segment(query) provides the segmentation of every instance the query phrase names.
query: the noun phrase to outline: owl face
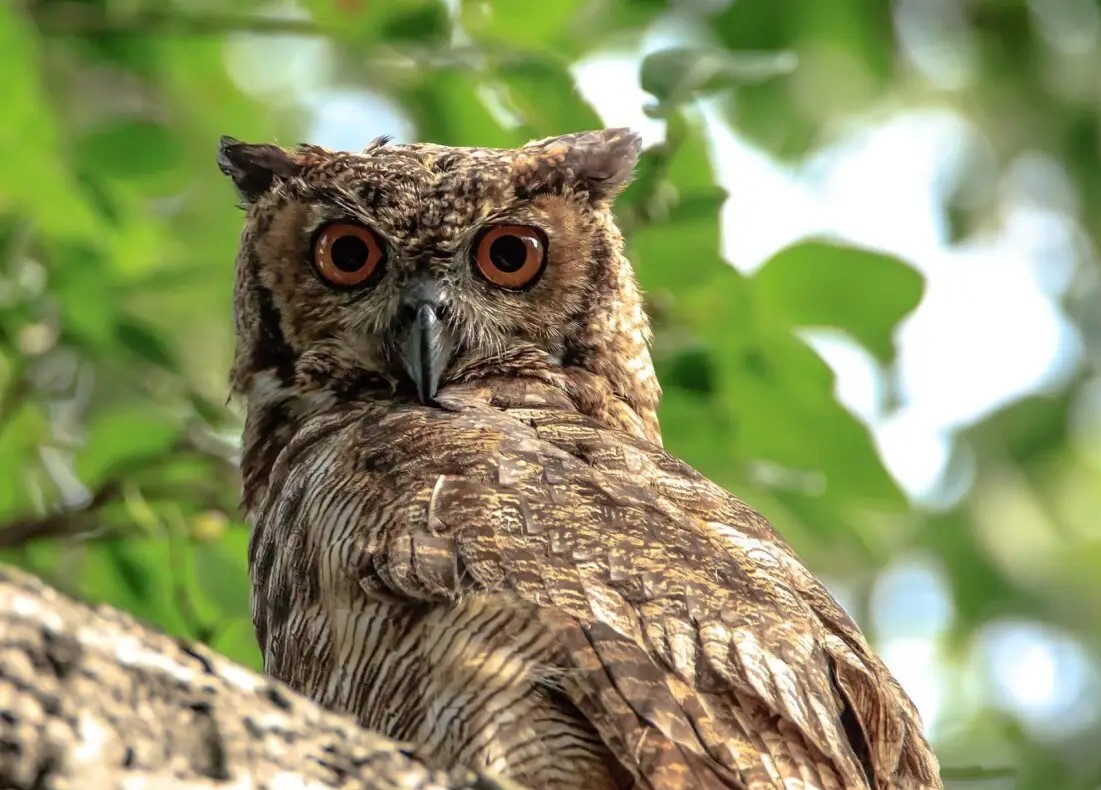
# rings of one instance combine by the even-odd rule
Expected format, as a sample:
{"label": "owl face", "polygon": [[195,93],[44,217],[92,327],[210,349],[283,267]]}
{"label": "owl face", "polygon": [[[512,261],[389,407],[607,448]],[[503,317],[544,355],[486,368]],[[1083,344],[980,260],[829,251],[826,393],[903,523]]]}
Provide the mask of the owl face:
{"label": "owl face", "polygon": [[219,165],[235,181],[248,212],[239,258],[235,301],[239,344],[233,383],[245,391],[257,373],[271,371],[283,384],[315,385],[377,377],[430,403],[443,383],[473,367],[485,367],[519,353],[538,353],[551,365],[582,364],[592,342],[593,308],[622,276],[621,239],[610,215],[611,198],[628,182],[638,158],[638,137],[622,129],[540,140],[518,149],[454,148],[427,144],[389,145],[380,140],[359,153],[333,152],[307,145],[294,150],[222,139]]}

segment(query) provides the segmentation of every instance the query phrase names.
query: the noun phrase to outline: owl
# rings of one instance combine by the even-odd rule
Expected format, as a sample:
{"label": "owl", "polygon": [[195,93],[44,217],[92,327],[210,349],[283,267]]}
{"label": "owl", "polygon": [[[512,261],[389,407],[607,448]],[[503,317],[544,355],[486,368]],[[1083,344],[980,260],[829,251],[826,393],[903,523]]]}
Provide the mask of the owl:
{"label": "owl", "polygon": [[663,450],[657,412],[661,391],[649,356],[649,324],[611,207],[638,164],[640,138],[623,128],[541,139],[514,150],[374,142],[358,153],[221,140],[218,165],[234,181],[247,214],[235,270],[236,353],[230,381],[246,406],[242,461],[243,503],[252,530],[249,551],[253,620],[266,671],[330,708],[352,713],[365,727],[410,743],[436,763],[483,767],[536,790],[638,788],[937,788],[943,785],[914,706],[848,616],[761,515]]}

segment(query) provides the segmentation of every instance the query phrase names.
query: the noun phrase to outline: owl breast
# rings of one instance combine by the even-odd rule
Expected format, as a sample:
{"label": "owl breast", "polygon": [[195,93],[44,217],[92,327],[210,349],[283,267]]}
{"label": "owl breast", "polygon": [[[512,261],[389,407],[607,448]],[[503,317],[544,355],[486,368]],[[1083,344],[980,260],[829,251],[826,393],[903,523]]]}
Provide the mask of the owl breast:
{"label": "owl breast", "polygon": [[584,787],[597,790],[619,786],[612,776],[613,758],[594,731],[558,688],[555,638],[536,608],[504,593],[472,594],[446,604],[400,600],[370,587],[367,574],[355,567],[356,559],[371,555],[366,546],[374,517],[395,518],[395,511],[385,499],[363,500],[334,489],[331,475],[326,486],[313,485],[328,467],[322,451],[315,464],[299,465],[255,522],[252,545],[254,618],[264,655],[265,671],[330,708],[354,714],[365,728],[414,744],[423,755],[442,766],[481,766],[540,790]]}

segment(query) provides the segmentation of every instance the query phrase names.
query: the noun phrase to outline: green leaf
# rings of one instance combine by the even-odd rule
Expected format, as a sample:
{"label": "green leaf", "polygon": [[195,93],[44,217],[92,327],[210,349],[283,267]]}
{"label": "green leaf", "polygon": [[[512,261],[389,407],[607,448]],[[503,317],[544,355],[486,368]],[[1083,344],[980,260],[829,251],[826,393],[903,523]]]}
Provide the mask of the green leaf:
{"label": "green leaf", "polygon": [[643,290],[650,291],[669,289],[675,294],[710,281],[720,267],[728,267],[718,255],[719,237],[715,216],[722,201],[716,197],[707,212],[695,203],[688,204],[688,210],[682,210],[681,206],[675,207],[664,222],[645,225],[632,235],[628,250]]}
{"label": "green leaf", "polygon": [[495,0],[488,2],[481,0],[463,0],[460,7],[461,21],[465,30],[476,39],[531,51],[550,49],[554,43],[569,45],[577,40],[566,34],[572,19],[583,4],[582,0],[557,0],[551,3],[541,3],[536,10],[528,0]]}
{"label": "green leaf", "polygon": [[1026,468],[1033,464],[1044,464],[1069,440],[1088,445],[1089,439],[1080,417],[1076,425],[1074,409],[1078,399],[1084,400],[1088,398],[1072,390],[1057,394],[1048,392],[1026,397],[997,411],[981,423],[968,431],[968,443],[975,449],[995,448],[1005,454],[1021,467]]}
{"label": "green leaf", "polygon": [[[799,58],[798,68],[790,76],[743,87],[730,105],[729,119],[736,124],[740,134],[762,148],[790,161],[798,161],[821,142],[823,128],[865,112],[890,88],[890,78],[899,74],[893,66],[898,55],[896,37],[884,33],[892,28],[892,4],[867,0],[834,0],[828,3],[785,3],[772,0],[740,0],[730,3],[711,20],[710,29],[726,47],[737,51],[748,48],[772,50],[791,49]],[[1015,51],[1000,39],[1000,31],[992,37],[999,42],[998,51]],[[981,78],[974,87],[981,93]]]}
{"label": "green leaf", "polygon": [[693,391],[676,386],[667,386],[664,391],[659,414],[667,451],[684,460],[717,484],[731,487],[739,478],[739,472],[744,460],[739,454],[734,437],[734,425],[729,414],[720,407],[715,396]]}
{"label": "green leaf", "polygon": [[172,566],[168,541],[160,536],[93,541],[83,546],[81,562],[75,567],[79,570],[78,581],[71,587],[74,593],[93,603],[103,603],[118,607],[152,623],[171,634],[179,636],[191,636],[187,624],[181,616],[174,591]]}
{"label": "green leaf", "polygon": [[121,316],[116,327],[118,340],[124,347],[143,361],[172,372],[178,372],[178,361],[166,338],[161,337],[154,329],[132,317]]}
{"label": "green leaf", "polygon": [[2,75],[3,121],[0,125],[0,149],[7,153],[0,160],[0,205],[13,204],[34,218],[37,226],[43,230],[72,238],[94,239],[97,229],[95,214],[76,188],[71,174],[65,169],[53,103],[44,90],[40,78],[39,36],[33,24],[17,4],[0,3],[0,71]]}
{"label": "green leaf", "polygon": [[[749,47],[780,48],[799,48],[800,52],[834,48],[844,52],[849,60],[879,79],[886,79],[890,74],[894,40],[892,36],[882,34],[892,26],[891,5],[869,0],[835,0],[828,4],[805,4],[777,3],[772,0],[740,0],[732,3],[712,19],[712,29],[726,46],[736,50]],[[824,81],[839,73],[847,73],[836,67],[824,70],[820,78]]]}
{"label": "green leaf", "polygon": [[[667,139],[666,146],[669,158],[666,176],[681,196],[700,192],[713,193],[718,187],[711,161],[709,141],[705,127],[700,122],[687,119],[683,113],[678,113],[667,119]],[[718,218],[717,213],[715,219],[717,224]]]}
{"label": "green leaf", "polygon": [[88,245],[63,243],[50,246],[48,250],[52,289],[60,310],[63,339],[103,351],[113,345],[118,307],[114,279],[105,256],[97,249]]}
{"label": "green leaf", "polygon": [[250,617],[239,617],[220,624],[210,645],[215,651],[233,661],[256,671],[262,671],[262,656],[258,646]]}
{"label": "green leaf", "polygon": [[77,456],[77,472],[86,485],[93,488],[124,466],[132,466],[164,455],[172,446],[179,432],[179,427],[170,415],[150,405],[120,405],[93,418],[88,429],[86,443]]}
{"label": "green leaf", "polygon": [[777,321],[800,327],[829,326],[844,330],[883,362],[889,362],[894,356],[893,331],[898,322],[916,307],[922,297],[924,282],[922,275],[897,258],[883,253],[821,241],[811,241],[798,244],[779,252],[756,273],[753,280],[762,313]]}
{"label": "green leaf", "polygon": [[[727,193],[715,184],[703,130],[675,116],[669,120],[669,140],[665,145],[647,153],[639,184],[624,195],[620,205],[635,215],[641,214],[647,218],[630,236],[628,250],[644,291],[667,289],[675,294],[682,294],[733,270],[720,258],[719,216]],[[730,287],[737,287],[728,276]]]}
{"label": "green leaf", "polygon": [[641,87],[667,105],[677,105],[700,93],[710,92],[740,85],[757,83],[792,71],[796,64],[796,57],[790,52],[737,52],[716,48],[689,48],[685,47],[662,50],[649,54],[643,61],[641,69]]}
{"label": "green leaf", "polygon": [[725,403],[735,418],[738,446],[747,457],[766,460],[796,472],[819,472],[827,478],[824,495],[838,502],[894,509],[905,506],[900,490],[885,469],[866,426],[839,404],[834,395],[834,377],[832,371],[814,352],[785,329],[763,330],[756,336],[713,334],[723,339],[717,368],[724,385]]}
{"label": "green leaf", "polygon": [[217,541],[194,543],[195,572],[199,588],[210,603],[217,607],[220,616],[235,617],[248,617],[250,588],[247,565],[248,530],[241,527],[226,530]]}
{"label": "green leaf", "polygon": [[714,362],[707,348],[699,344],[678,349],[667,355],[655,355],[654,361],[658,378],[666,390],[675,387],[704,396],[711,396],[716,389]]}
{"label": "green leaf", "polygon": [[[444,3],[427,0],[411,3],[407,1],[404,8],[396,9],[381,28],[382,37],[388,41],[410,41],[427,42],[445,39],[449,32],[449,21],[446,7]],[[390,4],[364,1],[364,5],[385,6]]]}
{"label": "green leaf", "polygon": [[402,98],[413,117],[422,138],[449,145],[504,147],[520,145],[527,140],[524,135],[503,127],[489,111],[472,76],[458,69],[444,69],[426,76],[415,89],[405,92]]}
{"label": "green leaf", "polygon": [[344,41],[360,41],[413,42],[424,43],[444,40],[449,31],[449,22],[446,7],[436,0],[404,0],[400,2],[379,2],[375,0],[310,0],[306,4],[314,21],[327,32]]}
{"label": "green leaf", "polygon": [[[10,410],[4,422],[0,426],[0,467],[6,471],[0,475],[0,522],[19,513],[30,511],[34,501],[32,480],[39,463],[37,453],[39,446],[49,437],[49,426],[44,404],[26,400],[24,396],[20,396],[21,403],[8,402],[5,407]],[[14,382],[6,381],[0,384],[0,392],[8,393],[10,387],[17,386]]]}
{"label": "green leaf", "polygon": [[[789,325],[773,321],[754,294],[752,283],[730,267],[716,266],[711,276],[687,286],[672,284],[675,299],[674,319],[707,345],[711,359],[709,379],[713,392],[711,409],[724,417],[709,416],[706,441],[687,419],[674,430],[689,431],[695,445],[726,443],[728,457],[742,459],[741,463],[761,460],[796,473],[796,477],[820,474],[825,478],[825,490],[816,495],[819,502],[845,509],[860,505],[897,510],[905,505],[897,486],[885,470],[867,428],[838,403],[834,394],[834,375],[827,365],[793,334]],[[676,441],[673,426],[668,426],[670,441]]]}
{"label": "green leaf", "polygon": [[180,145],[173,133],[166,125],[150,121],[130,119],[112,122],[99,127],[85,136],[78,144],[78,156],[83,168],[109,178],[128,180],[141,180],[160,176],[180,165],[182,158]]}
{"label": "green leaf", "polygon": [[548,136],[568,132],[600,128],[604,125],[593,109],[580,97],[573,78],[564,63],[554,59],[525,57],[509,60],[499,71],[499,79],[509,88],[509,100],[525,124],[527,136],[534,137]]}

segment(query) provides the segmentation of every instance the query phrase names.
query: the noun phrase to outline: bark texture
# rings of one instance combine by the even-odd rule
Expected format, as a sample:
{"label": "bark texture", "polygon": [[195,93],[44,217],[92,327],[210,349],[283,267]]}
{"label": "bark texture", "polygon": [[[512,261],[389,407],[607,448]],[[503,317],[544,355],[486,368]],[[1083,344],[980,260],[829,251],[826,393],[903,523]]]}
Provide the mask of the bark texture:
{"label": "bark texture", "polygon": [[461,770],[433,771],[408,747],[362,729],[351,718],[328,712],[277,682],[236,665],[202,647],[175,640],[118,611],[75,602],[21,571],[0,565],[0,789],[193,790],[220,788],[423,790],[520,790],[511,783]]}

